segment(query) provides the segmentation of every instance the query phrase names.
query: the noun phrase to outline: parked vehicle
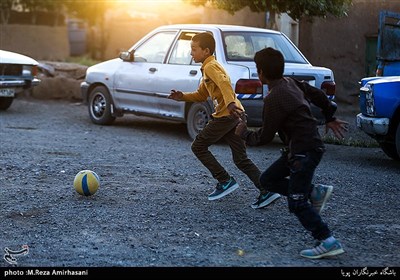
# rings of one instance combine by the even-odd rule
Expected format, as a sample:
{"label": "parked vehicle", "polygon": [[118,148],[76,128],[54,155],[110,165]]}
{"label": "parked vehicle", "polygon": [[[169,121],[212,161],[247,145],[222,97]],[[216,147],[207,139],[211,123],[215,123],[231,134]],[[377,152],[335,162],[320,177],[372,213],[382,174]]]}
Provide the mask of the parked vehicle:
{"label": "parked vehicle", "polygon": [[397,13],[389,11],[381,11],[379,18],[379,32],[377,44],[377,67],[376,76],[400,76],[400,40],[399,42],[400,34],[400,13]]}
{"label": "parked vehicle", "polygon": [[357,127],[376,140],[386,155],[395,160],[400,160],[400,51],[399,47],[400,37],[400,14],[385,11],[380,12],[380,27],[378,37],[378,47],[377,52],[378,66],[377,75],[382,75],[384,76],[368,77],[361,79],[360,86],[359,105],[361,113],[356,116]]}
{"label": "parked vehicle", "polygon": [[[93,123],[103,125],[110,124],[117,118],[128,112],[139,115],[156,117],[186,123],[189,136],[193,139],[206,124],[213,109],[211,101],[202,103],[193,103],[177,102],[167,98],[171,89],[178,89],[184,91],[196,91],[202,76],[200,69],[201,64],[194,62],[190,54],[191,50],[190,45],[191,38],[196,34],[202,32],[208,32],[212,33],[216,41],[215,57],[229,73],[232,84],[247,113],[249,126],[260,126],[262,122],[262,116],[263,98],[268,90],[259,80],[254,61],[254,53],[266,47],[272,47],[281,51],[285,58],[285,75],[307,81],[311,84],[324,89],[328,96],[333,99],[335,92],[334,74],[330,69],[313,66],[293,43],[283,33],[271,30],[258,28],[228,25],[200,24],[165,25],[155,29],[141,39],[127,51],[121,52],[118,58],[103,62],[88,68],[85,80],[81,85],[82,96],[84,101],[88,103],[89,116]],[[314,106],[315,114],[322,124],[324,120],[319,109]]]}
{"label": "parked vehicle", "polygon": [[0,50],[0,110],[7,110],[11,105],[16,95],[39,84],[40,80],[36,76],[38,72],[38,62],[35,60],[27,56],[13,52]]}

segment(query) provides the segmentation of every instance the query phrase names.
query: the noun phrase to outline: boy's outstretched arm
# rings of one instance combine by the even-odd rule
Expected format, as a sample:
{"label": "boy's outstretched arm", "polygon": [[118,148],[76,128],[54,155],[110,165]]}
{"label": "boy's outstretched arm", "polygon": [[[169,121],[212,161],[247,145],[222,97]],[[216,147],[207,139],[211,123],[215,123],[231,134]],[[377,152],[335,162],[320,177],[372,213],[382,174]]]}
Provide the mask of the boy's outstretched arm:
{"label": "boy's outstretched arm", "polygon": [[178,101],[181,101],[183,96],[183,93],[181,91],[177,91],[173,89],[172,89],[169,96],[166,98],[171,99]]}
{"label": "boy's outstretched arm", "polygon": [[343,139],[344,137],[345,132],[347,132],[349,123],[345,121],[335,118],[335,119],[325,124],[325,133],[328,133],[329,129],[331,129],[335,136],[339,139]]}

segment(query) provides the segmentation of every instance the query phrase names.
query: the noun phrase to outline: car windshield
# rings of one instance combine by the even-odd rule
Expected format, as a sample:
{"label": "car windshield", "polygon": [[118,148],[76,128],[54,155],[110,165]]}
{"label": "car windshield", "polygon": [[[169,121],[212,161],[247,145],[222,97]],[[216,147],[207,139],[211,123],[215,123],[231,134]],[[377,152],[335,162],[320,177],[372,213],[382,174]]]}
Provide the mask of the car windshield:
{"label": "car windshield", "polygon": [[289,40],[280,34],[257,32],[224,32],[223,35],[224,45],[227,61],[254,61],[254,56],[257,51],[267,47],[271,47],[280,51],[281,51],[285,58],[285,62],[306,64],[308,63],[295,47],[289,42]]}

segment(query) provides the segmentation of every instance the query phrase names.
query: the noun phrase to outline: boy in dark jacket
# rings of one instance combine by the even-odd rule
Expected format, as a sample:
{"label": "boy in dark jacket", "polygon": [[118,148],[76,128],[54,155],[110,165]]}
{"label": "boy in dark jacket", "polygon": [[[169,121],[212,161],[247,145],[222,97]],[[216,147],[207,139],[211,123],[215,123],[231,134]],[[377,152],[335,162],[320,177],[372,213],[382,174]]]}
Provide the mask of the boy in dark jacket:
{"label": "boy in dark jacket", "polygon": [[236,129],[235,133],[245,140],[248,145],[261,145],[271,142],[277,132],[283,133],[287,148],[282,149],[282,155],[263,172],[260,178],[261,186],[271,192],[287,196],[288,200],[289,211],[295,214],[304,228],[311,232],[312,236],[320,242],[315,248],[301,251],[300,256],[313,259],[336,255],[344,253],[341,243],[334,238],[326,223],[322,221],[320,214],[334,187],[323,185],[313,185],[312,180],[316,169],[325,151],[324,144],[319,134],[317,123],[310,110],[310,101],[321,108],[325,116],[327,129],[331,129],[337,138],[342,138],[347,128],[348,123],[335,118],[333,115],[336,109],[326,96],[323,91],[309,85],[290,78],[283,77],[284,67],[284,58],[281,52],[272,48],[266,48],[256,53],[255,58],[259,79],[268,86],[269,91],[264,100],[263,119],[263,127],[255,131],[248,130],[245,122],[240,121]]}

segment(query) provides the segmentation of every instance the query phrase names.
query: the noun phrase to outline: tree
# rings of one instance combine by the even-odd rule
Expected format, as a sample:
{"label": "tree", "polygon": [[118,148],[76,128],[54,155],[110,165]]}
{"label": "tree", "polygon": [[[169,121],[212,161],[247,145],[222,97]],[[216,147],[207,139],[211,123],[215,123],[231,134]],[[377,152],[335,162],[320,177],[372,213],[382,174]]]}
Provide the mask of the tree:
{"label": "tree", "polygon": [[[28,12],[31,17],[31,22],[33,25],[37,24],[38,14],[40,12],[46,12],[50,13],[54,15],[54,25],[58,25],[58,17],[63,10],[63,0],[53,1],[55,0],[0,0],[0,9],[1,23],[6,24],[9,22],[11,12],[13,11],[24,12]],[[69,0],[64,0],[65,1]]]}
{"label": "tree", "polygon": [[14,4],[14,0],[2,0],[0,3],[0,19],[1,24],[6,24],[9,22],[10,14]]}
{"label": "tree", "polygon": [[10,14],[13,10],[25,12],[29,12],[31,15],[31,20],[32,24],[36,24],[37,18],[39,12],[48,12],[54,14],[54,25],[57,25],[58,18],[61,14],[65,14],[71,17],[79,18],[87,22],[89,28],[89,32],[91,35],[99,38],[98,40],[89,40],[91,44],[90,47],[91,57],[99,59],[103,59],[106,45],[107,43],[107,34],[105,31],[105,13],[115,4],[111,1],[101,0],[0,0],[0,21],[3,25],[9,22]]}
{"label": "tree", "polygon": [[[110,9],[113,4],[112,1],[86,0],[64,0],[65,5],[70,14],[76,17],[84,20],[88,23],[89,31],[89,46],[90,56],[95,59],[103,60],[107,43],[107,39],[108,35],[106,32],[105,23],[105,16],[106,12]],[[99,40],[95,40],[98,36]]]}
{"label": "tree", "polygon": [[[58,10],[62,8],[62,2],[60,1],[48,0],[16,0],[14,1],[16,5],[21,7],[23,11],[27,11],[31,13],[31,22],[33,25],[37,24],[38,14],[38,12],[50,12],[56,15],[57,18],[58,14]],[[54,24],[56,25],[56,21]]]}
{"label": "tree", "polygon": [[312,18],[313,17],[325,17],[330,14],[336,17],[346,16],[349,8],[353,0],[295,0],[297,1],[289,0],[182,0],[197,6],[209,6],[225,10],[232,14],[248,6],[252,12],[259,12],[282,13],[286,13],[295,20],[298,20],[304,17]]}

